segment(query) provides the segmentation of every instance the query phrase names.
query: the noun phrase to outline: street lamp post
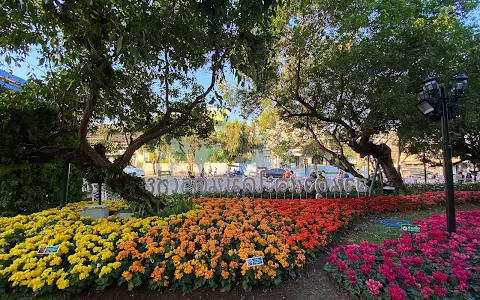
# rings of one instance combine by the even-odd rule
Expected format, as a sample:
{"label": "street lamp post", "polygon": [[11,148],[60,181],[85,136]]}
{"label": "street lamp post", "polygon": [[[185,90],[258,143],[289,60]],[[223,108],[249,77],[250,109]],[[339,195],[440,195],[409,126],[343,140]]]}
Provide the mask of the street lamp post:
{"label": "street lamp post", "polygon": [[454,80],[450,92],[448,93],[444,84],[438,84],[436,76],[432,73],[424,82],[424,86],[419,94],[419,102],[416,107],[425,115],[427,119],[434,120],[441,120],[442,124],[442,139],[443,161],[445,184],[447,223],[447,228],[448,232],[456,232],[456,219],[453,182],[452,151],[449,132],[448,119],[455,117],[456,113],[455,107],[459,99],[465,92],[468,80],[468,76],[462,73],[458,73],[454,76]]}

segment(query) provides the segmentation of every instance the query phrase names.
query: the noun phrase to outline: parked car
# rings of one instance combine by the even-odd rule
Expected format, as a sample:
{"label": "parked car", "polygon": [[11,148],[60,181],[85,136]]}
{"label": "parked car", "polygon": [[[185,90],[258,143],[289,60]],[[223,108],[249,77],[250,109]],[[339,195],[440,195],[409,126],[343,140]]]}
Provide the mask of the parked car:
{"label": "parked car", "polygon": [[233,170],[235,171],[230,171],[226,173],[226,176],[231,177],[240,177],[244,175],[240,170]]}
{"label": "parked car", "polygon": [[282,178],[282,177],[286,170],[281,168],[277,168],[273,169],[266,170],[265,177],[270,178],[268,177],[278,178]]}
{"label": "parked car", "polygon": [[244,174],[240,165],[236,164],[230,164],[232,165],[228,165],[228,169],[226,174],[224,174],[228,177],[242,177]]}
{"label": "parked car", "polygon": [[123,171],[128,174],[130,174],[134,175],[138,177],[144,177],[145,175],[144,171],[142,169],[132,166],[128,165],[130,166],[125,167]]}

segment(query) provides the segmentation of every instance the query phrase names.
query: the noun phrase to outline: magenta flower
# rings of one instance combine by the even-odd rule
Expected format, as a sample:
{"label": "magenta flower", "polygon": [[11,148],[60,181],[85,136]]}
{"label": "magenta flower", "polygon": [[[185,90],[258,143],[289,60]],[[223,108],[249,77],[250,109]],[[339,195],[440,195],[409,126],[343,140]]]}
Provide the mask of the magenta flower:
{"label": "magenta flower", "polygon": [[428,287],[425,287],[421,289],[421,293],[426,296],[429,297],[429,296],[434,294],[435,292],[434,290]]}
{"label": "magenta flower", "polygon": [[441,284],[445,283],[447,281],[448,277],[449,276],[439,271],[437,271],[433,273],[433,278]]}
{"label": "magenta flower", "polygon": [[393,284],[392,284],[388,287],[388,291],[392,299],[393,300],[402,300],[406,299],[406,294],[404,290],[397,285]]}
{"label": "magenta flower", "polygon": [[336,263],[338,270],[341,272],[347,268],[347,264],[342,260],[338,260]]}

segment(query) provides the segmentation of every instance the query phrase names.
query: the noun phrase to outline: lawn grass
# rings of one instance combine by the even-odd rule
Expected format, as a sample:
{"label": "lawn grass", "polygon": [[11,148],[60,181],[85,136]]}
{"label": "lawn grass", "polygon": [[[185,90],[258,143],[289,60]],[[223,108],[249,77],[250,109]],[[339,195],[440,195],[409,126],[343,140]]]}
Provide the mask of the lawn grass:
{"label": "lawn grass", "polygon": [[[367,241],[373,243],[381,244],[386,240],[398,239],[401,235],[401,228],[393,228],[383,225],[377,224],[377,221],[383,219],[393,219],[406,220],[412,222],[418,220],[428,219],[431,216],[436,215],[445,214],[445,207],[435,207],[430,209],[425,210],[401,212],[387,214],[380,216],[376,216],[360,222],[353,229],[345,238],[345,243],[355,243],[357,244],[363,241]],[[475,210],[480,209],[480,204],[463,204],[456,209],[461,210]]]}

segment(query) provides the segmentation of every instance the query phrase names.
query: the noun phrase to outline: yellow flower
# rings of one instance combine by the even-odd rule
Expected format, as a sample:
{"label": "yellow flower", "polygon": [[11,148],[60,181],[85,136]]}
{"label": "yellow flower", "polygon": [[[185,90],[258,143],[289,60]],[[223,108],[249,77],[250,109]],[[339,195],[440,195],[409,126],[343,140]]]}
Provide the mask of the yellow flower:
{"label": "yellow flower", "polygon": [[61,257],[59,256],[57,256],[51,260],[49,264],[51,266],[59,265],[62,261]]}
{"label": "yellow flower", "polygon": [[99,274],[99,278],[100,278],[104,275],[111,273],[112,269],[111,267],[107,266],[103,266],[101,269],[100,273]]}
{"label": "yellow flower", "polygon": [[60,289],[64,289],[68,287],[69,285],[69,281],[68,279],[60,278],[59,278],[56,283],[58,288]]}

